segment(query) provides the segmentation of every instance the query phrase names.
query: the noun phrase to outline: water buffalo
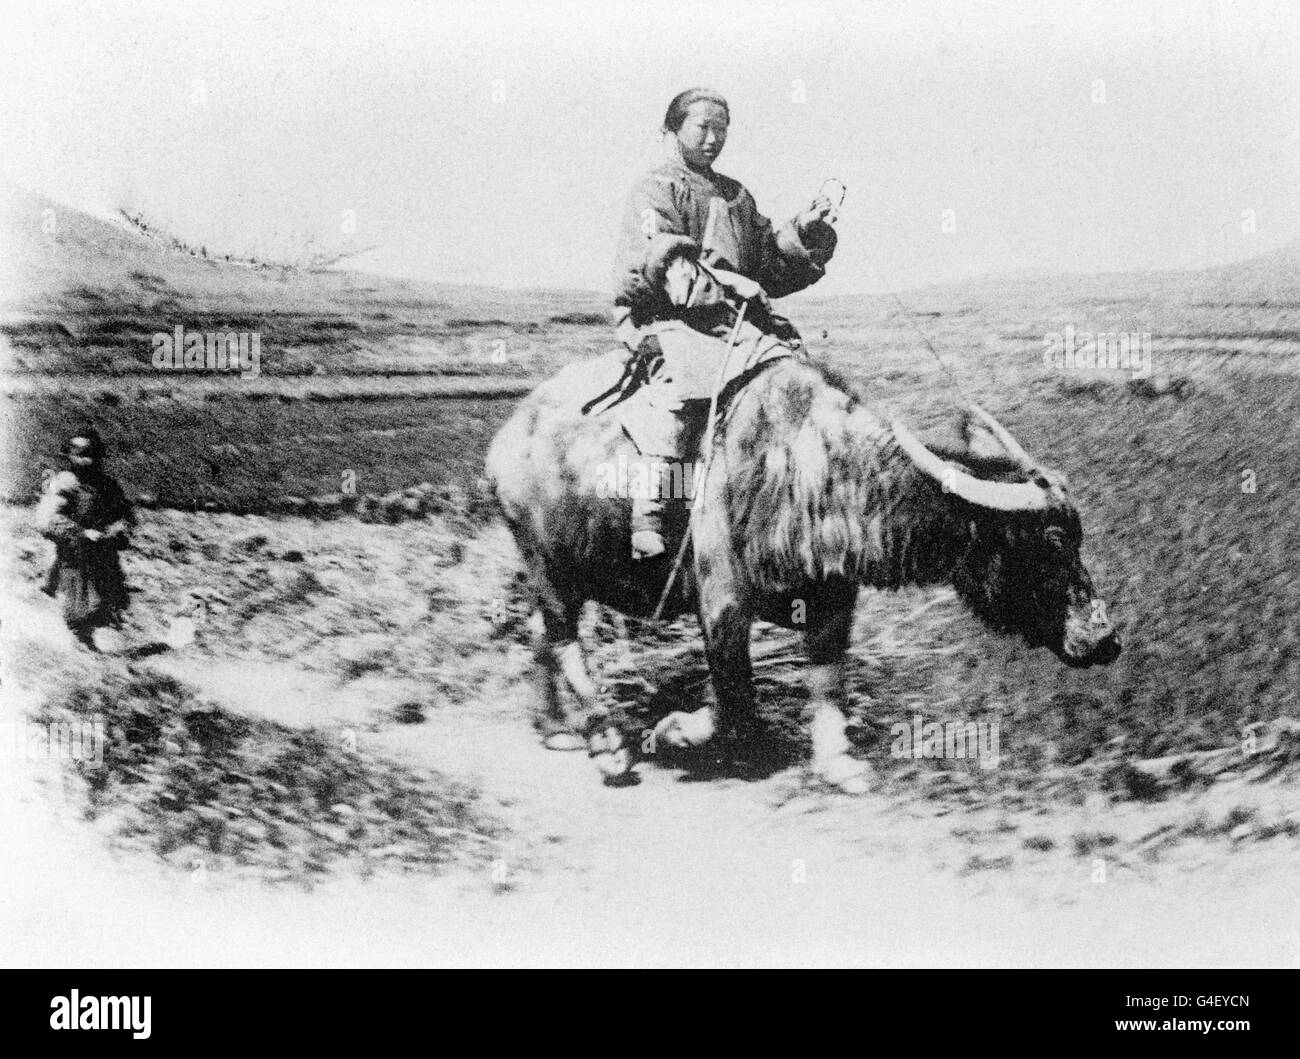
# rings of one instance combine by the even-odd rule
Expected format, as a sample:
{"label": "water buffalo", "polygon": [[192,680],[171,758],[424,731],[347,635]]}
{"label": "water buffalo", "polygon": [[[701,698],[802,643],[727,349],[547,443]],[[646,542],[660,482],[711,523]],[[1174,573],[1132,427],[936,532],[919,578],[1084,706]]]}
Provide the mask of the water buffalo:
{"label": "water buffalo", "polygon": [[[988,626],[1050,650],[1071,667],[1111,662],[1121,647],[1079,555],[1082,526],[1062,475],[1039,464],[989,415],[976,407],[966,418],[966,446],[929,449],[904,426],[873,413],[846,382],[808,361],[786,359],[761,371],[734,397],[716,433],[714,462],[693,503],[668,504],[667,529],[678,540],[692,519],[692,549],[664,609],[666,619],[694,607],[702,627],[717,705],[668,715],[656,728],[657,738],[673,746],[699,746],[719,732],[732,736],[754,717],[749,644],[751,624],[758,618],[804,632],[809,669],[812,768],[825,782],[854,793],[866,789],[867,766],[850,755],[843,710],[845,656],[859,586],[949,585]],[[603,714],[577,638],[583,602],[594,599],[636,617],[654,613],[672,557],[634,562],[629,551],[629,500],[606,487],[610,469],[638,458],[614,415],[582,416],[582,404],[618,376],[622,358],[613,354],[565,368],[524,400],[494,440],[486,460],[489,479],[523,555],[543,626],[535,654],[543,699],[542,726],[547,745],[559,749],[589,745],[608,776],[631,767],[618,733],[598,723]],[[581,705],[567,709],[557,681],[562,677]]]}

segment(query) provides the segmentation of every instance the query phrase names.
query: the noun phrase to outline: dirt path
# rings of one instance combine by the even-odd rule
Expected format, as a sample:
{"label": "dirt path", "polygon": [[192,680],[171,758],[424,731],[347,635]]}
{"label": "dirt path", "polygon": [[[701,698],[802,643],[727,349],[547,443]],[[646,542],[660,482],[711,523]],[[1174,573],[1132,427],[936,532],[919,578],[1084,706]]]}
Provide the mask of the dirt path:
{"label": "dirt path", "polygon": [[[378,963],[820,964],[976,964],[1065,963],[1092,965],[1219,963],[1294,964],[1300,920],[1288,886],[1294,863],[1282,847],[1223,857],[1182,858],[1153,872],[1112,862],[1106,882],[1094,881],[1092,860],[1066,854],[1009,869],[967,874],[946,858],[957,823],[873,796],[852,800],[807,789],[797,768],[757,783],[724,778],[692,783],[684,772],[642,764],[640,785],[614,790],[599,784],[585,755],[545,752],[521,720],[526,690],[516,690],[431,716],[423,725],[379,728],[368,748],[409,764],[478,779],[492,808],[521,839],[507,845],[488,871],[440,879],[333,882],[308,895],[254,891],[213,881],[199,887],[83,849],[77,856],[78,877],[86,876],[85,855],[117,887],[124,938],[110,930],[65,940],[104,961],[174,955],[167,938],[185,936],[184,958],[256,963],[261,959]],[[327,694],[318,673],[257,665],[242,667],[245,685],[263,687],[263,697],[240,697],[239,708],[291,723],[323,718],[364,726],[385,704],[384,688],[372,682]],[[178,657],[162,667],[184,672],[207,695],[232,701],[232,669],[222,664],[188,665]],[[1049,825],[1063,835],[1081,822],[1064,808]],[[965,827],[987,823],[971,813]],[[136,930],[143,919],[156,930]]]}

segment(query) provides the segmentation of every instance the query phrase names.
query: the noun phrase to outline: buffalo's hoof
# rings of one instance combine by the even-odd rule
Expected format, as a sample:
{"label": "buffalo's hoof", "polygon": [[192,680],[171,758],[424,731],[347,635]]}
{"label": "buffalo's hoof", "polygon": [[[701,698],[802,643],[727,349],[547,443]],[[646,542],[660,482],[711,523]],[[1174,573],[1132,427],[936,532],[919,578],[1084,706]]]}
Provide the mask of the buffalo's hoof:
{"label": "buffalo's hoof", "polygon": [[543,744],[546,749],[557,751],[578,751],[586,748],[586,742],[576,733],[565,731],[549,733],[543,738]]}
{"label": "buffalo's hoof", "polygon": [[865,794],[869,790],[871,773],[868,765],[844,753],[835,756],[823,762],[814,762],[813,771],[820,781],[846,794],[855,795]]}
{"label": "buffalo's hoof", "polygon": [[593,731],[588,740],[588,750],[607,783],[617,782],[629,774],[634,764],[633,752],[626,744],[621,732],[615,726],[606,726]]}
{"label": "buffalo's hoof", "polygon": [[692,712],[677,711],[669,714],[656,725],[654,732],[654,741],[676,749],[692,748],[702,746],[713,739],[716,731],[711,709],[703,708]]}

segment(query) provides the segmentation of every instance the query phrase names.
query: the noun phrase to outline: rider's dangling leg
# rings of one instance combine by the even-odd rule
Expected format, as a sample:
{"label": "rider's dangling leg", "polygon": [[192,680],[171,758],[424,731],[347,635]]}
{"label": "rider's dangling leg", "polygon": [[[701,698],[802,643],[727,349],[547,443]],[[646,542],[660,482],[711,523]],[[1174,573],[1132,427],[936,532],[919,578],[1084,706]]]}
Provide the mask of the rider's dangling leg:
{"label": "rider's dangling leg", "polygon": [[[759,362],[776,357],[805,355],[796,330],[780,317],[764,319],[765,331],[747,320],[733,337],[730,326],[720,321],[714,334],[697,330],[678,320],[653,323],[635,354],[645,366],[645,383],[619,407],[623,426],[642,456],[643,473],[639,476],[646,488],[631,488],[632,550],[634,559],[650,559],[665,552],[664,525],[665,501],[674,499],[680,483],[688,480],[683,460],[691,459],[698,430],[692,431],[694,417],[684,413],[687,402],[707,408],[714,391]],[[788,334],[771,333],[781,325]]]}
{"label": "rider's dangling leg", "polygon": [[664,515],[666,503],[673,498],[674,484],[681,480],[683,425],[681,417],[683,403],[671,379],[661,372],[651,378],[622,408],[623,422],[642,456],[636,474],[628,476],[631,501],[631,543],[634,560],[653,559],[666,551],[664,535]]}

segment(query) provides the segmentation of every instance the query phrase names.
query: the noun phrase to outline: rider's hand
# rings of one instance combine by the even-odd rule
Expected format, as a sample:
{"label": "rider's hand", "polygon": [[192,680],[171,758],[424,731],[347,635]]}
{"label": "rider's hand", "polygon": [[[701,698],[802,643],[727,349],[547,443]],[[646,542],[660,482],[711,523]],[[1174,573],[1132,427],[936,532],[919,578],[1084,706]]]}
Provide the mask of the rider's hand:
{"label": "rider's hand", "polygon": [[664,286],[671,304],[678,306],[686,306],[690,300],[691,294],[698,276],[698,269],[694,261],[685,256],[676,256],[669,264],[665,273]]}
{"label": "rider's hand", "polygon": [[720,269],[714,269],[712,274],[722,286],[731,292],[734,296],[742,301],[757,301],[767,305],[767,296],[759,283],[740,274]]}
{"label": "rider's hand", "polygon": [[834,212],[834,205],[827,196],[818,196],[813,202],[795,217],[795,226],[802,237],[811,225],[824,219]]}

